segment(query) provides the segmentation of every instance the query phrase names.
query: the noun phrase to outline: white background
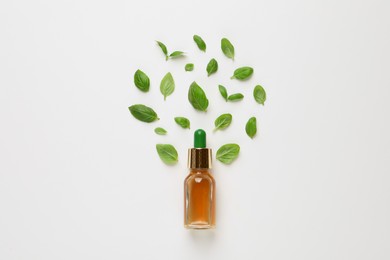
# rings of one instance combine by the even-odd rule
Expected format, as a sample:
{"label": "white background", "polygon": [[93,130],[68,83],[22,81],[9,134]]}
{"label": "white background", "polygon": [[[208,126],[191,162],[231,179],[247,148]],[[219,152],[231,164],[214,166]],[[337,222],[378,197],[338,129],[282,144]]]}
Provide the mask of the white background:
{"label": "white background", "polygon": [[[390,34],[389,1],[248,1],[185,1],[179,0],[153,1],[52,1],[2,0],[0,4],[0,260],[23,259],[277,259],[390,259],[390,162]],[[217,183],[217,228],[213,231],[188,231],[183,228],[183,181],[186,175],[186,151],[192,144],[192,131],[201,127],[208,131],[208,144],[215,150],[224,143],[235,142],[241,145],[241,157],[229,167],[215,161],[213,170]],[[194,79],[204,88],[211,102],[207,114],[197,112],[188,104],[186,92]],[[161,119],[158,123],[147,124],[134,120],[126,107],[136,103],[143,103],[156,109]],[[179,151],[179,163],[174,167],[164,166],[155,152],[155,143],[173,143]],[[148,94],[140,93],[132,83],[133,74],[139,67],[151,77],[151,89]],[[159,81],[170,70],[176,81],[176,91],[164,102],[159,90]],[[167,62],[153,40],[162,40],[170,50],[185,50],[188,58]],[[254,66],[256,72],[248,83],[229,80],[234,68],[244,65]],[[226,131],[212,133],[214,119],[223,112],[233,113],[233,123]],[[242,92],[246,98],[240,103],[225,103],[218,93],[217,84],[224,84],[230,93]],[[228,37],[236,47],[236,58],[233,62],[222,55],[219,44],[222,37]],[[254,114],[258,118],[259,132],[254,141],[247,138],[244,129],[245,121]],[[263,85],[269,97],[264,107],[254,103],[251,90],[257,84]],[[218,59],[220,68],[217,74],[206,78],[205,66],[211,57]],[[191,118],[191,131],[180,129],[172,119],[179,115]],[[192,40],[192,34],[200,34],[207,43],[207,53],[200,52]],[[157,126],[164,126],[170,133],[166,136],[156,136],[152,130]],[[187,74],[183,68],[186,61],[195,63],[195,71]]]}

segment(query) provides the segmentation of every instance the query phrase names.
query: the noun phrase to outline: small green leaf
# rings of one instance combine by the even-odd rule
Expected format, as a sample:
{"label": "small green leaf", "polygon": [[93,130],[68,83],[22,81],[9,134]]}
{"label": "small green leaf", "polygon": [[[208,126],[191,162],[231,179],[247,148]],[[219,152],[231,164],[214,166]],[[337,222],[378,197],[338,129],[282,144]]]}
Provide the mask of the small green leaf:
{"label": "small green leaf", "polygon": [[266,93],[264,89],[261,85],[257,85],[254,89],[253,93],[254,99],[255,99],[257,103],[264,105],[264,103],[266,100]]}
{"label": "small green leaf", "polygon": [[184,117],[175,117],[174,119],[176,123],[180,126],[185,129],[187,128],[190,129],[190,123],[189,119],[188,119]]}
{"label": "small green leaf", "polygon": [[239,93],[234,93],[236,94],[233,94],[229,96],[228,97],[228,101],[234,101],[232,102],[236,101],[239,101],[243,99],[244,98],[243,94]]}
{"label": "small green leaf", "polygon": [[215,127],[214,131],[218,130],[222,130],[225,129],[231,124],[232,120],[232,115],[228,113],[227,114],[223,114],[218,117],[215,121],[214,123]]}
{"label": "small green leaf", "polygon": [[238,156],[240,151],[240,146],[237,144],[232,144],[226,144],[220,147],[217,151],[216,155],[216,159],[225,164],[229,164],[233,162]]}
{"label": "small green leaf", "polygon": [[165,164],[172,165],[178,162],[178,155],[177,151],[174,146],[173,146],[169,144],[157,144],[156,147],[157,152],[160,158]]}
{"label": "small green leaf", "polygon": [[176,51],[172,52],[169,56],[169,58],[176,58],[184,56],[184,52],[180,51]]}
{"label": "small green leaf", "polygon": [[189,63],[185,65],[185,71],[193,71],[194,68],[194,64],[190,63]]}
{"label": "small green leaf", "polygon": [[162,42],[158,41],[156,41],[159,46],[164,54],[166,58],[167,61],[168,59],[168,53],[167,48]]}
{"label": "small green leaf", "polygon": [[136,104],[129,107],[129,110],[134,117],[139,120],[143,122],[151,123],[159,119],[155,111],[151,108],[141,104]]}
{"label": "small green leaf", "polygon": [[214,73],[217,72],[218,68],[218,63],[214,58],[210,60],[208,64],[206,69],[208,74],[208,76],[209,76]]}
{"label": "small green leaf", "polygon": [[249,137],[252,138],[256,135],[257,131],[257,122],[256,117],[251,117],[248,121],[246,125],[246,132]]}
{"label": "small green leaf", "polygon": [[245,80],[249,78],[253,73],[254,72],[253,68],[246,66],[247,67],[242,67],[235,70],[233,76],[232,75],[231,79]]}
{"label": "small green leaf", "polygon": [[150,84],[150,80],[148,76],[142,71],[141,70],[137,70],[134,75],[134,83],[138,89],[144,92],[148,92],[149,90]]}
{"label": "small green leaf", "polygon": [[228,95],[227,91],[225,87],[221,85],[219,85],[219,91],[221,95],[225,100],[226,101],[228,101]]}
{"label": "small green leaf", "polygon": [[159,135],[166,135],[167,133],[167,132],[164,128],[158,127],[154,129],[154,132]]}
{"label": "small green leaf", "polygon": [[234,60],[235,52],[234,47],[231,43],[227,38],[223,38],[221,41],[221,48],[226,57],[230,58],[230,59]]}
{"label": "small green leaf", "polygon": [[206,112],[208,107],[209,102],[207,98],[205,93],[201,87],[194,81],[190,86],[189,88],[188,95],[188,99],[190,103],[195,109]]}
{"label": "small green leaf", "polygon": [[206,50],[206,44],[200,36],[196,35],[195,36],[194,34],[193,39],[197,45],[199,49],[205,52]]}
{"label": "small green leaf", "polygon": [[163,95],[164,96],[164,100],[166,100],[166,97],[170,95],[174,92],[175,87],[175,83],[171,73],[170,72],[165,75],[160,84],[160,91]]}

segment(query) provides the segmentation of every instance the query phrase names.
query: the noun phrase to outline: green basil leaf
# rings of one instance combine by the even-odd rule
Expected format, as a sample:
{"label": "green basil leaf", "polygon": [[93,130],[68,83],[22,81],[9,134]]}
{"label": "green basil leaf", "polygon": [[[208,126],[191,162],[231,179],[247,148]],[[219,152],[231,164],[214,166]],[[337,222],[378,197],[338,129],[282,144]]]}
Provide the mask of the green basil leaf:
{"label": "green basil leaf", "polygon": [[166,135],[167,133],[167,132],[164,128],[158,127],[154,129],[154,132],[159,135]]}
{"label": "green basil leaf", "polygon": [[188,119],[184,117],[175,117],[174,119],[176,123],[180,126],[185,129],[187,128],[190,129],[190,123],[189,119]]}
{"label": "green basil leaf", "polygon": [[208,74],[208,76],[209,76],[214,73],[217,72],[218,68],[218,63],[214,58],[210,60],[208,64],[206,69]]}
{"label": "green basil leaf", "polygon": [[157,152],[160,158],[165,164],[172,165],[178,162],[178,155],[177,151],[174,146],[173,146],[169,144],[157,144],[156,147]]}
{"label": "green basil leaf", "polygon": [[188,99],[190,103],[195,109],[206,112],[208,107],[209,102],[207,98],[205,93],[201,87],[194,81],[190,86],[189,88],[188,95]]}
{"label": "green basil leaf", "polygon": [[136,104],[129,107],[129,110],[134,117],[139,120],[143,122],[147,122],[148,123],[153,122],[159,119],[155,111],[151,108],[141,104]]}
{"label": "green basil leaf", "polygon": [[193,71],[194,68],[194,64],[190,63],[189,63],[185,65],[185,71]]}
{"label": "green basil leaf", "polygon": [[176,58],[184,56],[184,52],[180,51],[176,51],[172,52],[169,56],[171,58]]}
{"label": "green basil leaf", "polygon": [[255,99],[257,103],[264,105],[264,103],[266,100],[266,93],[264,89],[261,85],[257,85],[254,89],[253,93],[254,99]]}
{"label": "green basil leaf", "polygon": [[227,91],[225,87],[221,85],[219,85],[219,91],[221,95],[225,100],[226,102],[228,99],[228,95]]}
{"label": "green basil leaf", "polygon": [[134,83],[138,89],[144,92],[148,92],[149,90],[150,84],[150,80],[148,76],[142,71],[141,70],[137,70],[134,75]]}
{"label": "green basil leaf", "polygon": [[163,78],[160,84],[160,91],[164,97],[164,100],[166,100],[166,97],[170,95],[174,92],[175,87],[175,83],[171,73],[169,71]]}
{"label": "green basil leaf", "polygon": [[166,58],[167,61],[168,59],[168,52],[167,48],[162,42],[158,41],[156,41],[159,46],[164,54]]}
{"label": "green basil leaf", "polygon": [[236,94],[233,94],[229,96],[228,95],[228,100],[231,101],[239,101],[243,99],[244,98],[243,94],[239,93],[234,93]]}
{"label": "green basil leaf", "polygon": [[221,41],[221,47],[222,51],[225,55],[227,57],[233,60],[234,60],[235,52],[234,47],[231,43],[227,38],[223,38]]}
{"label": "green basil leaf", "polygon": [[256,117],[251,117],[248,121],[246,125],[246,132],[249,137],[252,138],[256,135],[257,131],[257,122]]}
{"label": "green basil leaf", "polygon": [[217,151],[216,155],[216,159],[225,164],[229,164],[233,162],[238,156],[240,151],[240,147],[238,144],[234,144],[232,143],[230,144],[226,144],[220,147]]}
{"label": "green basil leaf", "polygon": [[197,45],[199,49],[205,52],[206,50],[206,44],[203,39],[199,36],[198,35],[194,35],[193,38],[193,39]]}
{"label": "green basil leaf", "polygon": [[218,117],[215,121],[214,123],[215,127],[214,131],[218,130],[222,130],[225,129],[231,124],[232,120],[232,115],[228,113],[227,114],[223,114]]}
{"label": "green basil leaf", "polygon": [[244,80],[249,78],[253,73],[254,72],[253,68],[249,67],[245,66],[247,67],[242,67],[235,70],[233,76],[230,78],[233,79]]}

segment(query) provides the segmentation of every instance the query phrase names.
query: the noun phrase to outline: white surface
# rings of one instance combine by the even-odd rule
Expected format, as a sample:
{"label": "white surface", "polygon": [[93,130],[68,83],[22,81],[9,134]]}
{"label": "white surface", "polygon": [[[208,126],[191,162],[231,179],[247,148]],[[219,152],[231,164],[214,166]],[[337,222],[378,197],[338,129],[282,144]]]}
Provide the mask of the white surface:
{"label": "white surface", "polygon": [[[0,259],[234,259],[390,259],[390,227],[390,164],[390,102],[389,1],[157,1],[20,1],[0,2]],[[182,183],[186,175],[186,149],[191,146],[193,130],[201,126],[209,131],[208,143],[215,150],[225,142],[238,142],[243,150],[238,160],[229,167],[215,163],[214,171],[217,184],[217,229],[212,232],[191,232],[182,227]],[[195,112],[187,102],[186,92],[193,79],[205,88],[211,102],[207,116]],[[161,119],[158,124],[146,125],[132,118],[126,107],[135,103],[143,103],[155,107]],[[174,168],[162,165],[155,152],[155,143],[172,143],[179,149],[180,161]],[[177,84],[176,92],[164,102],[159,90],[159,81],[168,70],[172,72]],[[140,93],[132,84],[133,72],[139,68],[149,74],[152,82],[150,94]],[[234,123],[224,132],[210,133],[215,117],[226,110],[234,114]],[[166,62],[155,43],[157,39],[166,43],[169,49],[187,51],[189,58]],[[242,65],[251,65],[256,69],[253,77],[247,84],[228,79],[234,68]],[[246,96],[242,103],[226,104],[218,94],[217,83],[223,83],[231,92],[243,92]],[[234,63],[224,57],[219,48],[220,37],[228,37],[236,47],[236,59]],[[253,142],[244,134],[244,124],[252,114],[259,118],[259,134]],[[253,86],[260,82],[269,94],[265,107],[257,106],[251,96]],[[180,130],[171,119],[177,115],[188,116],[192,121],[191,131]],[[212,56],[219,61],[220,68],[217,74],[207,79],[204,67]],[[199,52],[191,39],[194,33],[201,35],[207,43],[207,53]],[[170,133],[165,138],[152,133],[155,126],[164,126]],[[186,62],[195,62],[194,73],[185,73],[183,67]]]}

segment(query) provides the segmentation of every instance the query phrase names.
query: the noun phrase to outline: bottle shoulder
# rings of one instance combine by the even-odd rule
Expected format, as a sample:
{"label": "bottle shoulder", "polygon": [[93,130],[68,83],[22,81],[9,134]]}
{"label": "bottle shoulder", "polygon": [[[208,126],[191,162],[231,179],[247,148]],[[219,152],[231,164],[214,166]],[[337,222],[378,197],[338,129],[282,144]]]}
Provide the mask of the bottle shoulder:
{"label": "bottle shoulder", "polygon": [[215,183],[215,180],[210,171],[204,170],[198,170],[194,169],[196,170],[191,170],[188,175],[185,179],[185,182],[191,181],[197,178],[200,178],[208,180],[211,183]]}

